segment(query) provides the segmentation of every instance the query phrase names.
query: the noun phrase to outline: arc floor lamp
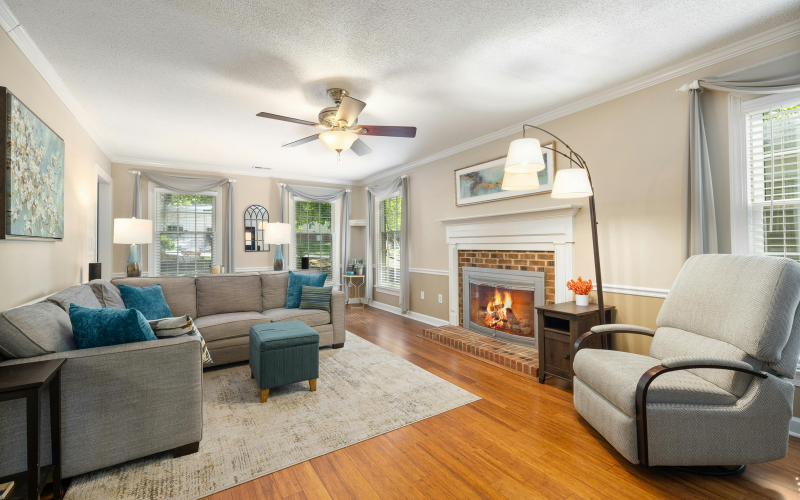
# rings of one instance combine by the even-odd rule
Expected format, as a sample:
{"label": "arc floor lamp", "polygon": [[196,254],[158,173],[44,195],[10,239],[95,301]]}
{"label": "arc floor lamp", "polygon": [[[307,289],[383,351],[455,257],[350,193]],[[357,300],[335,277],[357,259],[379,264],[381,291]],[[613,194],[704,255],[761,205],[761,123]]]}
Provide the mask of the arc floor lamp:
{"label": "arc floor lamp", "polygon": [[[597,229],[596,211],[593,186],[590,173],[586,161],[564,141],[550,132],[537,126],[523,124],[523,138],[511,141],[505,165],[505,174],[502,186],[503,190],[531,190],[539,187],[538,172],[546,168],[541,149],[548,149],[570,160],[570,168],[556,171],[551,197],[560,199],[589,197],[589,204],[594,257],[595,272],[600,324],[605,324],[605,317]],[[524,137],[527,128],[537,129],[548,134],[561,143],[569,150],[569,155],[546,146],[542,146],[537,139]]]}

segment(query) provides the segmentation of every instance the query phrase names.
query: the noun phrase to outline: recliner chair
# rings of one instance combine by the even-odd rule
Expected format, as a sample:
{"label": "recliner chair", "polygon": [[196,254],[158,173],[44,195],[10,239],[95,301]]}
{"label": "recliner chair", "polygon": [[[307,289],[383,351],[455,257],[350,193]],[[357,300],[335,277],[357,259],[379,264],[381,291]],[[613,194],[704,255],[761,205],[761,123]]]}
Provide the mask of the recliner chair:
{"label": "recliner chair", "polygon": [[[630,462],[653,466],[738,466],[724,472],[739,472],[745,464],[782,459],[787,453],[794,389],[792,382],[800,353],[800,263],[784,258],[729,255],[699,255],[686,260],[657,317],[657,331],[631,325],[600,325],[580,337],[574,347],[574,404],[577,411]],[[581,349],[590,336],[619,332],[653,336],[649,356],[601,349]]]}

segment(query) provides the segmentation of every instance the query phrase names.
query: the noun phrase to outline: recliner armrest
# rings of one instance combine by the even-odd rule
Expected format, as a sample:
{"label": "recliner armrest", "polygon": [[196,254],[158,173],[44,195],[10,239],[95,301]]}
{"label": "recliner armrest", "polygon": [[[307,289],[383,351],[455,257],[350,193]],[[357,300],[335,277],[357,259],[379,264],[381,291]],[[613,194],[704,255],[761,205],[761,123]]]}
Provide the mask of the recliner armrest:
{"label": "recliner armrest", "polygon": [[617,333],[630,333],[654,336],[655,332],[651,329],[642,326],[623,324],[606,324],[602,325],[598,325],[591,328],[591,332],[600,334]]}
{"label": "recliner armrest", "polygon": [[670,368],[675,368],[702,365],[708,365],[722,368],[726,367],[731,368],[738,368],[746,370],[754,371],[753,366],[743,361],[715,358],[709,358],[698,356],[680,356],[676,357],[666,358],[660,361],[663,367]]}

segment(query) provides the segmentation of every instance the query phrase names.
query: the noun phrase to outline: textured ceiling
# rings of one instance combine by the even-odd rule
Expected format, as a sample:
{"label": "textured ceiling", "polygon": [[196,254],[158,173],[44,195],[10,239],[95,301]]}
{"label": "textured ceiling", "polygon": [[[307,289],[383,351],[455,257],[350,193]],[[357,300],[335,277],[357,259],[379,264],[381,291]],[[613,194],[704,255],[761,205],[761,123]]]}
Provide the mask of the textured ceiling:
{"label": "textured ceiling", "polygon": [[[696,0],[492,1],[480,0],[344,1],[92,0],[4,0],[89,115],[116,157],[250,171],[253,165],[273,168],[273,174],[348,181],[363,179],[382,170],[408,163],[658,70],[800,18],[798,0]],[[363,139],[375,152],[362,158],[346,151],[337,166],[336,156],[319,141],[295,148],[280,148],[282,144],[319,132],[314,128],[255,117],[261,111],[315,121],[319,109],[331,105],[324,90],[341,85],[367,104],[359,123],[377,125],[407,125],[419,127],[416,139],[369,137]]]}

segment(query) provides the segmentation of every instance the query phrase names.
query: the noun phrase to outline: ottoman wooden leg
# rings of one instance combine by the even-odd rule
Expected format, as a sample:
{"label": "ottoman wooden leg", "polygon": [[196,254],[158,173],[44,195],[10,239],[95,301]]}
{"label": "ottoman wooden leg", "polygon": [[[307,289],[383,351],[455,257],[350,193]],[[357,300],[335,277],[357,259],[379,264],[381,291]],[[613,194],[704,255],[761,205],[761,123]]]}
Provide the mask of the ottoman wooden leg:
{"label": "ottoman wooden leg", "polygon": [[317,379],[311,379],[310,381],[309,379],[310,389],[312,392],[316,391],[316,387]]}
{"label": "ottoman wooden leg", "polygon": [[261,403],[265,403],[267,401],[269,392],[269,389],[264,389],[262,390],[261,391]]}
{"label": "ottoman wooden leg", "polygon": [[251,372],[251,379],[254,379],[254,375],[252,371]]}

